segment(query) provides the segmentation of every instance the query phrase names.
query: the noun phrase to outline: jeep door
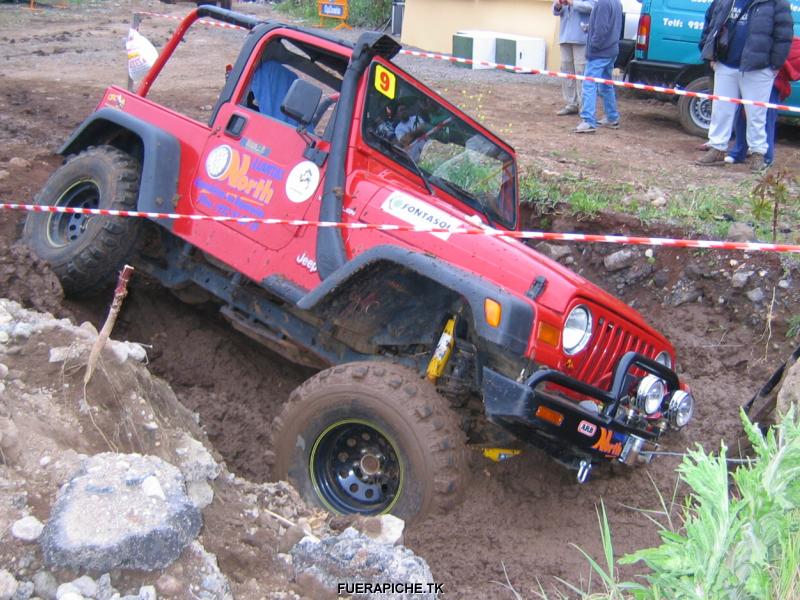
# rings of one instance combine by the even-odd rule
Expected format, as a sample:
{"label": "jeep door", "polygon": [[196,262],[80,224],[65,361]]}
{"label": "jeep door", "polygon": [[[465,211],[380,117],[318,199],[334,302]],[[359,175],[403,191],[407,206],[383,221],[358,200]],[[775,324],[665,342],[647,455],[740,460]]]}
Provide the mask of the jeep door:
{"label": "jeep door", "polygon": [[[282,112],[281,105],[293,81],[301,77],[323,88],[324,93],[335,95],[341,78],[338,73],[322,64],[310,35],[279,29],[267,33],[253,49],[230,99],[219,106],[193,182],[192,200],[196,211],[204,214],[251,218],[271,218],[285,220],[304,218],[312,205],[318,204],[326,164],[318,159],[316,163],[304,157],[310,139],[314,140],[318,148],[324,148],[326,143],[322,138],[323,122],[313,124],[308,133],[301,134],[295,121]],[[278,250],[286,246],[299,231],[297,225],[225,222],[225,226],[263,247]],[[337,63],[323,52],[323,62]],[[347,63],[345,58],[339,58],[343,71]]]}

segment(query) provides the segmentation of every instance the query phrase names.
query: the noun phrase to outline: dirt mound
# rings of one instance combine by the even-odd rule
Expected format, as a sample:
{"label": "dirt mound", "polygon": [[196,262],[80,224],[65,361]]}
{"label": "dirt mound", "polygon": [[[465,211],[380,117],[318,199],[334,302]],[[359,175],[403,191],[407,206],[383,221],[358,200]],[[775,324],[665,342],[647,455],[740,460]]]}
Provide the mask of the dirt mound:
{"label": "dirt mound", "polygon": [[[164,381],[151,376],[137,358],[145,358],[144,350],[136,345],[110,341],[88,386],[82,384],[88,348],[97,334],[91,326],[76,327],[68,321],[24,310],[14,302],[0,300],[0,467],[0,561],[24,585],[48,572],[38,546],[18,537],[12,525],[26,516],[47,522],[58,489],[78,471],[85,457],[102,452],[131,453],[157,456],[186,470],[186,464],[198,471],[186,453],[206,452],[198,440],[206,440],[197,416],[182,406]],[[296,597],[286,561],[276,556],[287,518],[294,521],[301,517],[314,524],[318,533],[324,528],[324,518],[306,508],[293,489],[284,484],[254,484],[231,475],[223,466],[221,474],[212,481],[214,501],[204,511],[205,527],[199,542],[192,543],[177,562],[158,572],[114,571],[110,582],[116,590],[136,592],[142,585],[156,585],[161,596],[180,598],[191,585],[201,597],[225,597],[207,586],[211,563],[235,574],[230,584],[237,597],[255,598],[277,592]],[[58,582],[70,582],[83,573],[58,568],[53,572]]]}

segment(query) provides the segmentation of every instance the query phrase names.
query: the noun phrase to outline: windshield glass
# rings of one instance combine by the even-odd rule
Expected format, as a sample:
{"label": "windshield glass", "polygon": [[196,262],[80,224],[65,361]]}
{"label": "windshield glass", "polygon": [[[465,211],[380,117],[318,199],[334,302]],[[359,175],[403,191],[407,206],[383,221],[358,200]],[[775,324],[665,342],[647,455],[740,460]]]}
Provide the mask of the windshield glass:
{"label": "windshield glass", "polygon": [[516,222],[516,181],[515,166],[512,156],[489,138],[439,103],[436,99],[417,89],[398,74],[375,62],[371,67],[363,123],[364,140],[374,149],[417,172],[409,163],[413,161],[429,183],[464,202],[486,216],[491,223],[514,229]]}

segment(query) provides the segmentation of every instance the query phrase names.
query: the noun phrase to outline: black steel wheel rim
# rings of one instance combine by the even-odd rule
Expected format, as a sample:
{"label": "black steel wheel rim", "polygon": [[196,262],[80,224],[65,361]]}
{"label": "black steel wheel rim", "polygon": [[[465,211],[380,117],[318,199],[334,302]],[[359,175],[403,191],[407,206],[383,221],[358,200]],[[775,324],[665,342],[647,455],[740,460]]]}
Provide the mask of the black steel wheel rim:
{"label": "black steel wheel rim", "polygon": [[[51,245],[57,247],[63,247],[76,242],[84,235],[89,221],[94,216],[87,214],[61,213],[52,213],[49,217],[47,227],[48,240]],[[71,185],[58,199],[54,205],[58,207],[94,209],[99,208],[100,192],[98,185],[92,180],[82,180]]]}
{"label": "black steel wheel rim", "polygon": [[344,420],[328,427],[317,437],[310,455],[310,469],[313,486],[325,505],[338,513],[378,514],[389,512],[399,497],[403,484],[403,466],[395,445],[386,434],[369,422],[357,420]]}

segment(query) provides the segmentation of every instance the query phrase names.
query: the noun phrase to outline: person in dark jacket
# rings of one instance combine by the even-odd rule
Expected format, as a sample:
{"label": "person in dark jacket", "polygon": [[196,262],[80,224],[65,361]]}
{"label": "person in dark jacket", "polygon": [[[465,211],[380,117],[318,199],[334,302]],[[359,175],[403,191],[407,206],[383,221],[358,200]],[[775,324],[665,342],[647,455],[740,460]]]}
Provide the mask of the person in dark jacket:
{"label": "person in dark jacket", "polygon": [[[787,58],[793,37],[793,23],[790,6],[787,0],[714,0],[707,11],[700,46],[702,59],[709,61],[714,73],[714,94],[765,102],[769,100],[775,77]],[[737,106],[729,102],[714,101],[712,107],[712,114],[708,137],[710,150],[696,163],[702,165],[723,165],[731,134]],[[751,170],[760,171],[766,167],[765,157],[768,147],[766,128],[767,108],[745,105],[747,121],[746,136],[751,155]]]}
{"label": "person in dark jacket", "polygon": [[[612,80],[613,67],[619,50],[619,40],[622,29],[623,12],[620,0],[599,0],[590,15],[586,51],[587,62],[584,74],[588,76]],[[594,133],[599,125],[615,129],[619,128],[619,114],[617,110],[614,86],[585,80],[582,84],[582,106],[580,112],[581,121],[573,131],[577,133]],[[605,115],[604,119],[598,122],[596,115],[596,97],[598,92],[602,99]]]}

